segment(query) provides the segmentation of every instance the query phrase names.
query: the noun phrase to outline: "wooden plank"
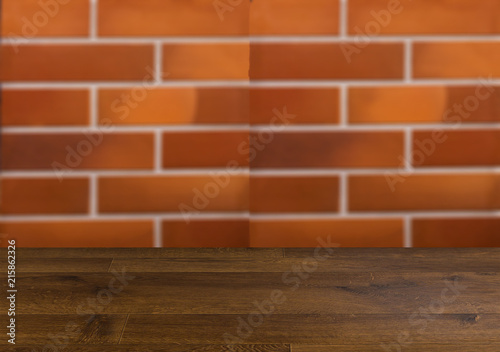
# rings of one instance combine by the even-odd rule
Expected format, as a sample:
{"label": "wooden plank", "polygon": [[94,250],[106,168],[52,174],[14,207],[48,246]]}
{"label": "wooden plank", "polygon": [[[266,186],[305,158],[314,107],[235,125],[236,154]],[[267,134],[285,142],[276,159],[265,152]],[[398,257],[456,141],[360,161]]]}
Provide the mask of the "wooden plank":
{"label": "wooden plank", "polygon": [[500,352],[500,344],[494,344],[490,345],[482,344],[473,345],[451,344],[447,345],[441,344],[418,344],[408,343],[400,344],[394,341],[392,345],[386,345],[385,349],[380,345],[353,345],[349,346],[343,345],[292,345],[292,352],[368,352],[379,351],[396,352],[400,351],[411,352],[456,352],[458,351],[463,352]]}
{"label": "wooden plank", "polygon": [[[332,266],[337,266],[337,271],[391,271],[395,270],[408,271],[441,271],[498,272],[500,268],[500,248],[329,248],[327,261],[322,263],[321,267],[327,270]],[[297,259],[314,258],[314,248],[284,248],[285,258],[293,258]],[[324,249],[321,254],[325,254]]]}
{"label": "wooden plank", "polygon": [[[98,315],[94,316],[86,315],[30,315],[16,314],[16,343],[21,345],[28,344],[44,345],[57,344],[114,344],[118,343],[126,321],[127,315]],[[7,337],[0,340],[0,345],[8,345]]]}
{"label": "wooden plank", "polygon": [[[254,344],[242,345],[81,345],[71,344],[73,345],[60,346],[58,351],[79,352],[101,352],[105,351],[122,352],[203,352],[290,352],[290,345],[258,345]],[[38,345],[25,345],[27,346],[3,347],[2,351],[9,352],[42,352],[42,346]]]}
{"label": "wooden plank", "polygon": [[[251,317],[241,317],[237,315],[130,315],[121,340],[125,344],[159,344],[163,343],[186,344],[219,344],[230,338],[235,343],[285,344],[378,345],[383,343],[390,344],[397,340],[399,334],[405,331],[414,343],[477,345],[500,343],[500,315],[492,314],[470,315],[471,314],[453,315],[448,314],[432,315],[427,319],[412,323],[407,315],[281,315],[275,314],[266,317],[261,324],[258,314],[253,317],[255,325],[244,327],[244,321],[248,322]],[[238,326],[242,332],[238,335]]]}
{"label": "wooden plank", "polygon": [[[220,258],[283,258],[283,249],[279,248],[180,248],[63,248],[17,248],[17,256],[24,259],[37,258],[211,258],[215,257]],[[6,257],[6,249],[1,252],[2,257]]]}
{"label": "wooden plank", "polygon": [[[18,312],[37,314],[74,314],[76,309],[107,314],[246,314],[255,309],[257,303],[268,302],[273,291],[281,292],[286,301],[276,305],[276,312],[283,314],[355,314],[412,313],[420,309],[438,309],[445,313],[476,313],[481,312],[500,313],[500,303],[497,296],[500,291],[500,275],[488,275],[472,273],[440,273],[436,272],[408,273],[391,272],[385,273],[300,273],[308,276],[301,279],[298,273],[290,273],[284,277],[282,273],[124,273],[120,271],[118,276],[112,273],[51,273],[22,273],[17,276],[18,296]],[[123,286],[116,278],[124,276],[127,285]],[[110,300],[109,305],[95,302],[98,295],[103,302]],[[0,301],[0,309],[6,309],[8,302]],[[87,303],[89,299],[95,300],[92,306]]]}
{"label": "wooden plank", "polygon": [[[33,258],[22,258],[16,256],[16,273],[31,272],[31,273],[38,272],[47,272],[51,273],[60,272],[72,272],[76,273],[93,272],[107,272],[110,267],[112,260],[111,258]],[[0,276],[6,276],[8,272],[4,271],[0,271]],[[6,259],[2,262],[6,265],[7,261]]]}
{"label": "wooden plank", "polygon": [[[452,253],[449,254],[445,251],[441,253],[441,258],[433,257],[406,257],[402,255],[395,255],[384,259],[383,255],[370,257],[342,256],[337,257],[333,255],[324,261],[318,261],[313,258],[278,258],[272,259],[250,258],[239,258],[229,259],[216,257],[208,258],[186,258],[152,259],[120,258],[113,261],[112,268],[119,268],[126,267],[129,272],[284,272],[296,269],[303,270],[307,267],[315,267],[316,272],[383,272],[393,271],[412,272],[455,272],[500,272],[500,252],[498,258],[485,255],[482,261],[477,257],[466,258],[453,257]],[[443,260],[446,256],[450,260]]]}

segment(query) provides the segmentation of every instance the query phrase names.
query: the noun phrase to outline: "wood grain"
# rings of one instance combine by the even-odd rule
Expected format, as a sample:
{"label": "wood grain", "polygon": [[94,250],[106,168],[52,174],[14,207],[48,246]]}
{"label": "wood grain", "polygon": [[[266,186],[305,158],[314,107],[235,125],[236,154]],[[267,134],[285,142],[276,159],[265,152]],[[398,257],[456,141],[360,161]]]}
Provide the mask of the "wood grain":
{"label": "wood grain", "polygon": [[[96,305],[100,314],[243,314],[255,309],[255,302],[262,302],[269,299],[272,292],[277,290],[282,292],[287,301],[275,306],[278,313],[285,314],[299,313],[304,314],[367,314],[412,313],[422,308],[426,309],[433,304],[440,304],[444,298],[448,302],[442,306],[443,313],[500,313],[499,295],[500,276],[495,273],[442,273],[430,272],[417,275],[410,273],[310,273],[303,281],[298,274],[272,273],[188,273],[125,273],[131,279],[121,292],[111,295],[111,303]],[[100,291],[109,291],[110,283],[116,276],[112,273],[99,274],[95,273],[48,273],[26,274],[18,274],[17,284],[20,291],[18,312],[25,314],[72,314],[78,306],[86,306],[87,297],[96,297]],[[121,283],[113,281],[111,286],[121,288]],[[0,307],[7,307],[7,302],[1,301]]]}
{"label": "wood grain", "polygon": [[[409,352],[458,352],[456,351],[465,352],[496,352],[500,351],[500,345],[496,344],[487,345],[481,344],[474,345],[452,344],[407,344],[403,345],[399,344],[401,351]],[[339,345],[293,345],[293,352],[353,352],[394,351],[394,352],[399,351],[395,342],[391,345],[386,346],[390,349],[385,349],[380,345],[357,345],[353,346]]]}
{"label": "wood grain", "polygon": [[[266,317],[261,325],[256,328],[249,328],[240,340],[246,343],[265,343],[312,344],[367,344],[378,345],[382,343],[390,343],[397,339],[399,332],[408,331],[414,343],[438,343],[442,344],[461,343],[481,344],[486,342],[491,343],[500,343],[500,314],[451,314],[432,315],[430,319],[420,324],[411,324],[408,315],[397,314],[387,315],[318,315],[296,314],[290,315],[274,314]],[[248,316],[230,315],[131,315],[125,328],[122,339],[123,343],[134,344],[146,343],[211,344],[224,343],[224,334],[230,334],[237,338],[238,318],[245,320]]]}
{"label": "wood grain", "polygon": [[[126,321],[126,315],[81,315],[77,314],[67,315],[48,314],[40,315],[30,315],[16,314],[17,334],[17,344],[27,344],[48,345],[53,344],[57,345],[74,344],[118,344]],[[4,345],[8,344],[6,339],[0,339],[0,345]]]}
{"label": "wood grain", "polygon": [[[28,272],[31,273],[39,272],[41,273],[45,272],[62,273],[71,272],[78,273],[93,272],[98,273],[107,272],[110,267],[112,260],[111,258],[94,258],[90,259],[84,258],[29,258],[16,256],[18,264],[17,269],[18,273]],[[0,272],[0,276],[6,274],[6,272]]]}
{"label": "wood grain", "polygon": [[[187,352],[192,351],[276,352],[433,351],[500,351],[500,249],[354,249],[332,248],[320,250],[322,257],[313,249],[108,249],[17,249],[16,303],[17,343],[15,349],[7,344],[7,339],[0,340],[0,350],[22,352],[44,351],[52,343],[58,350],[77,351]],[[2,290],[7,290],[6,271],[0,273]],[[0,301],[0,310],[7,312],[9,302],[5,299]],[[6,263],[7,252],[3,250],[0,262]]]}
{"label": "wood grain", "polygon": [[[105,352],[109,351],[118,352],[197,352],[290,352],[290,345],[265,345],[261,344],[257,345],[253,344],[237,345],[175,345],[169,344],[161,345],[106,345],[104,344],[95,346],[89,345],[79,345],[74,344],[65,346],[64,350],[72,352]],[[1,351],[12,352],[42,352],[41,346],[37,345],[27,345],[25,346],[19,346],[12,348],[4,347]]]}
{"label": "wood grain", "polygon": [[[37,258],[140,258],[211,258],[215,257],[220,258],[282,258],[284,254],[283,249],[279,248],[191,248],[88,248],[66,248],[63,250],[56,248],[19,248],[17,251],[17,257],[26,259]],[[2,258],[6,257],[6,248],[1,248]]]}

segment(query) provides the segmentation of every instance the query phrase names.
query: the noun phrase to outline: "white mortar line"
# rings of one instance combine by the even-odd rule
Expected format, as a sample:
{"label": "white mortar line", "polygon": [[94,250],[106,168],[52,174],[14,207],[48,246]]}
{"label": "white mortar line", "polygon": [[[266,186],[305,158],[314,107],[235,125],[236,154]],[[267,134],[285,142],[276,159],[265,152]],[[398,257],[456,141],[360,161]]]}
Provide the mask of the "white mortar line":
{"label": "white mortar line", "polygon": [[403,230],[404,230],[403,235],[403,244],[405,248],[409,248],[413,247],[413,241],[412,224],[412,220],[410,216],[406,216],[404,217]]}
{"label": "white mortar line", "polygon": [[154,220],[154,224],[153,241],[153,245],[155,248],[159,248],[163,247],[163,242],[162,229],[161,218],[159,217],[155,217]]}
{"label": "white mortar line", "polygon": [[[90,11],[89,16],[90,14],[89,23],[89,37],[92,42],[96,42],[98,38],[98,0],[90,0]],[[71,43],[71,39],[69,42]]]}

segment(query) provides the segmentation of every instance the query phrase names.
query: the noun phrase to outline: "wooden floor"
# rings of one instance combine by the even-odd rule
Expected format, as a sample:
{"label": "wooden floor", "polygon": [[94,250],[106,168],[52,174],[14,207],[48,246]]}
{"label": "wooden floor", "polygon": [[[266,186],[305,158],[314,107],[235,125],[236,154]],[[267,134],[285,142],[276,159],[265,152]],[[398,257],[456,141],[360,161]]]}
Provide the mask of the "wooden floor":
{"label": "wooden floor", "polygon": [[[198,351],[316,352],[393,351],[459,351],[463,352],[500,351],[500,249],[335,249],[307,249],[17,249],[16,347],[9,346],[4,325],[0,347],[0,351],[168,351],[175,352]],[[2,250],[2,281],[6,296],[6,251]],[[8,301],[2,298],[1,307],[4,318],[8,310]]]}

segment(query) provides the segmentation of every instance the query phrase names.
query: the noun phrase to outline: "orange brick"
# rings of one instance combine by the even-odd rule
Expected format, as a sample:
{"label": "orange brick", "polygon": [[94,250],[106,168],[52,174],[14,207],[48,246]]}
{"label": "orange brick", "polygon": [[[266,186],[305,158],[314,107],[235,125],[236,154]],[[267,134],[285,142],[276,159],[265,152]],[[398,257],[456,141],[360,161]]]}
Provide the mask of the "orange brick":
{"label": "orange brick", "polygon": [[152,80],[153,54],[153,47],[149,45],[92,45],[21,45],[14,47],[4,45],[0,47],[1,62],[0,69],[0,80],[9,81],[66,81],[77,80],[84,81],[107,80]]}
{"label": "orange brick", "polygon": [[89,121],[89,96],[88,91],[84,90],[2,90],[1,106],[2,126],[42,126],[65,125],[87,125]]}
{"label": "orange brick", "polygon": [[256,168],[269,167],[273,168],[316,167],[381,167],[396,166],[400,165],[399,156],[403,155],[403,135],[399,132],[297,132],[275,133],[271,135],[272,139],[266,134],[256,133],[251,134],[249,151],[251,166]]}
{"label": "orange brick", "polygon": [[114,124],[186,124],[239,123],[248,124],[248,90],[243,88],[156,88],[138,86],[127,89],[103,89],[99,91],[99,111],[100,121],[106,122],[111,120]]}
{"label": "orange brick", "polygon": [[226,6],[220,6],[217,1],[209,0],[181,1],[175,0],[99,0],[99,34],[103,36],[176,36],[191,35],[195,36],[216,35],[248,35],[249,1],[242,1],[236,6],[231,6],[229,1],[219,0]]}
{"label": "orange brick", "polygon": [[[493,121],[500,121],[500,90],[497,86],[479,85],[475,87],[418,86],[370,87],[358,87],[349,89],[349,122],[354,123],[402,123],[406,122],[419,123],[439,123],[443,122],[458,123]],[[462,106],[463,113],[456,109],[456,105]]]}
{"label": "orange brick", "polygon": [[88,35],[89,27],[89,0],[83,0],[60,1],[56,0],[3,0],[2,5],[2,36],[10,38],[5,42],[15,45],[25,39],[36,37],[57,36],[84,36]]}
{"label": "orange brick", "polygon": [[413,220],[413,245],[416,247],[500,247],[500,219],[496,218],[439,218],[437,219],[417,219]]}
{"label": "orange brick", "polygon": [[336,212],[338,209],[338,198],[339,186],[337,177],[324,176],[309,177],[311,176],[298,177],[258,176],[251,176],[250,181],[250,211],[258,213],[263,212]]}
{"label": "orange brick", "polygon": [[186,176],[138,177],[117,178],[109,177],[104,177],[99,180],[99,210],[104,213],[115,212],[177,212],[189,217],[203,211],[243,211],[248,210],[248,176],[242,175],[230,175],[226,172],[220,172],[213,175]]}
{"label": "orange brick", "polygon": [[243,148],[248,145],[248,132],[225,132],[167,132],[163,134],[163,167],[224,167],[230,162],[240,166],[248,166],[248,150]]}
{"label": "orange brick", "polygon": [[153,243],[153,221],[90,221],[40,222],[0,222],[0,232],[8,234],[10,239],[16,239],[16,247],[60,247],[64,248],[75,247],[152,247]]}
{"label": "orange brick", "polygon": [[403,176],[389,174],[385,176],[349,176],[349,208],[353,211],[408,211],[441,210],[491,210],[500,208],[500,177],[493,174],[434,174]]}
{"label": "orange brick", "polygon": [[447,1],[423,0],[418,1],[404,0],[399,1],[377,0],[349,0],[349,30],[350,34],[369,33],[373,35],[384,34],[487,34],[500,32],[500,25],[495,17],[500,10],[500,2],[493,0],[486,0],[479,2],[472,0],[454,0],[452,4]]}
{"label": "orange brick", "polygon": [[308,220],[288,220],[284,221],[274,220],[250,220],[250,247],[315,247],[319,245],[321,240],[342,247],[403,247],[403,225],[401,220],[393,219],[382,220],[368,219],[352,219],[318,220],[312,219]]}
{"label": "orange brick", "polygon": [[298,35],[302,34],[319,35],[332,35],[338,33],[338,25],[339,5],[337,0],[309,0],[305,2],[302,0],[257,0],[251,2],[250,11],[250,35],[257,35],[269,34],[274,35]]}
{"label": "orange brick", "polygon": [[413,151],[414,153],[413,164],[417,166],[483,166],[496,165],[500,164],[500,131],[496,130],[473,130],[445,131],[434,130],[432,131],[418,131],[413,133]]}
{"label": "orange brick", "polygon": [[88,180],[80,178],[67,178],[60,181],[57,179],[37,179],[3,178],[1,182],[1,192],[0,213],[7,214],[43,214],[74,213],[88,213]]}
{"label": "orange brick", "polygon": [[176,221],[172,220],[164,221],[162,225],[163,233],[163,247],[249,247],[249,221],[244,219],[239,220],[193,220],[188,223],[184,221]]}
{"label": "orange brick", "polygon": [[248,80],[249,54],[249,44],[245,43],[206,43],[204,44],[165,44],[163,47],[163,70],[165,78],[172,79],[231,79]]}
{"label": "orange brick", "polygon": [[373,43],[361,50],[356,48],[357,53],[347,54],[354,43],[328,44],[316,43],[283,44],[267,43],[252,43],[251,47],[250,68],[250,78],[255,80],[266,79],[391,79],[402,78],[403,70],[403,46],[398,43]]}
{"label": "orange brick", "polygon": [[281,112],[283,107],[286,107],[287,111],[296,116],[288,122],[292,124],[337,124],[339,119],[339,93],[337,88],[255,88],[250,90],[250,124],[271,124],[269,123],[284,124],[276,119],[276,109]]}
{"label": "orange brick", "polygon": [[415,78],[461,78],[496,77],[500,77],[500,67],[497,65],[500,60],[500,43],[496,42],[434,42],[430,43],[418,43],[414,44],[414,51],[413,70]]}
{"label": "orange brick", "polygon": [[56,174],[63,175],[71,169],[147,169],[153,167],[153,135],[144,133],[133,134],[129,133],[105,133],[100,132],[73,134],[4,134],[2,140],[2,154],[3,168],[9,170],[38,169],[57,169]]}

